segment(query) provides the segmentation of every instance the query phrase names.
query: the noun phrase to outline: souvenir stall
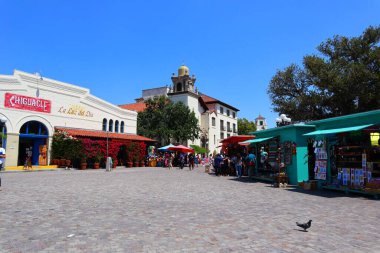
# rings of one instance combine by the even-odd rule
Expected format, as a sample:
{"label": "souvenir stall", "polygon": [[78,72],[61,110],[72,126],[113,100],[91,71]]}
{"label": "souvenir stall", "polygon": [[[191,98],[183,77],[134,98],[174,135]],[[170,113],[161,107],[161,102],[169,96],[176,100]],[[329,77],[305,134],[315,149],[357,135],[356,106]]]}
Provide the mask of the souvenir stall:
{"label": "souvenir stall", "polygon": [[380,193],[380,143],[379,139],[380,127],[380,110],[316,121],[309,123],[316,126],[316,131],[311,132],[304,135],[309,137],[313,136],[315,138],[313,145],[315,156],[315,164],[314,169],[315,179],[319,181],[319,186],[324,188],[345,191],[346,193],[355,192],[374,195],[376,198]]}
{"label": "souvenir stall", "polygon": [[252,147],[255,152],[257,162],[256,165],[254,179],[266,181],[276,181],[295,185],[305,180],[308,180],[307,155],[307,138],[302,135],[315,129],[313,125],[295,124],[293,125],[283,126],[250,133],[256,136],[256,139],[245,141],[240,144],[249,143],[249,146]]}
{"label": "souvenir stall", "polygon": [[240,143],[247,140],[251,140],[255,138],[255,136],[253,135],[238,135],[236,136],[232,136],[224,139],[220,141],[222,144],[222,150],[221,148],[222,153],[223,153],[230,157],[233,155],[235,155],[238,153],[242,154],[247,153],[246,145],[239,145],[239,143]]}

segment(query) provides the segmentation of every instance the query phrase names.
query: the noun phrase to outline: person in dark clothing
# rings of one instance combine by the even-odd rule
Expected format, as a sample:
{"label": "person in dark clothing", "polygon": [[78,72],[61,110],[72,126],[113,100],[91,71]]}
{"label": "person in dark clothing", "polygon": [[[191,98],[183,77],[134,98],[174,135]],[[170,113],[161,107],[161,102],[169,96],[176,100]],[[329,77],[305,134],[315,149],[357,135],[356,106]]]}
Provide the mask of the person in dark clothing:
{"label": "person in dark clothing", "polygon": [[216,176],[219,176],[221,173],[221,167],[223,159],[222,158],[220,154],[217,154],[216,158],[214,160],[214,164],[215,172]]}

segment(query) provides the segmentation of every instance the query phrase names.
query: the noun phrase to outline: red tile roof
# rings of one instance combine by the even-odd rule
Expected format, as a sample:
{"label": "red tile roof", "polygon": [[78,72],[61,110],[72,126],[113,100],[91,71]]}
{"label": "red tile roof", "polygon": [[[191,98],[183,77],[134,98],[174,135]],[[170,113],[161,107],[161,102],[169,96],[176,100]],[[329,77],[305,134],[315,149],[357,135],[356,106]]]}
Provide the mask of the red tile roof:
{"label": "red tile roof", "polygon": [[136,103],[120,105],[118,106],[124,109],[130,110],[138,112],[141,112],[145,110],[146,108],[146,104],[143,102],[138,102]]}
{"label": "red tile roof", "polygon": [[256,119],[256,120],[261,119],[266,119],[262,116],[261,115],[260,113],[259,115]]}
{"label": "red tile roof", "polygon": [[[72,136],[91,137],[103,138],[107,138],[107,132],[98,130],[79,129],[77,128],[57,127],[54,128],[57,130],[64,131],[68,133],[68,134]],[[155,142],[155,140],[142,136],[131,134],[125,134],[108,132],[108,138],[114,139],[118,139],[136,141],[140,141]]]}
{"label": "red tile roof", "polygon": [[236,111],[238,111],[240,110],[236,108],[221,101],[211,97],[204,94],[203,95],[202,93],[201,98],[205,104],[206,104],[210,111],[211,108],[210,105],[213,105],[217,103],[230,108]]}
{"label": "red tile roof", "polygon": [[203,94],[201,97],[205,103],[216,103],[220,101],[216,99]]}

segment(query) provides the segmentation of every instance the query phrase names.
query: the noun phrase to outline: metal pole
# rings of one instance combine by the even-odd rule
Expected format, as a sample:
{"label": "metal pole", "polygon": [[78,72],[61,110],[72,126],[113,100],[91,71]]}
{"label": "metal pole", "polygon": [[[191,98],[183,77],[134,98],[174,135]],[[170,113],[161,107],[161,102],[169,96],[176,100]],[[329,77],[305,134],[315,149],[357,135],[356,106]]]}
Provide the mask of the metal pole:
{"label": "metal pole", "polygon": [[107,136],[106,139],[106,159],[108,159],[108,131],[106,131]]}

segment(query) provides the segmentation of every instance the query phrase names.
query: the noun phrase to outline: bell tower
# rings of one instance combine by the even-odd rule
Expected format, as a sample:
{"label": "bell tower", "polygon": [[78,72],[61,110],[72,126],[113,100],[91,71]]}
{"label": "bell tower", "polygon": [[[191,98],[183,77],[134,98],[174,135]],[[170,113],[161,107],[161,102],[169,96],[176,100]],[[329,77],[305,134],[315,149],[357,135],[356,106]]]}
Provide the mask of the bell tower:
{"label": "bell tower", "polygon": [[255,119],[256,129],[258,131],[268,129],[267,123],[265,118],[259,114],[259,116]]}
{"label": "bell tower", "polygon": [[196,79],[194,75],[190,76],[189,68],[187,66],[183,65],[178,69],[178,76],[177,76],[173,73],[172,78],[171,76],[172,83],[172,87],[171,92],[174,93],[185,92],[189,92],[196,93],[194,83],[195,85]]}

